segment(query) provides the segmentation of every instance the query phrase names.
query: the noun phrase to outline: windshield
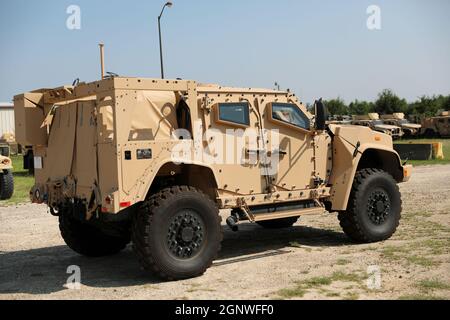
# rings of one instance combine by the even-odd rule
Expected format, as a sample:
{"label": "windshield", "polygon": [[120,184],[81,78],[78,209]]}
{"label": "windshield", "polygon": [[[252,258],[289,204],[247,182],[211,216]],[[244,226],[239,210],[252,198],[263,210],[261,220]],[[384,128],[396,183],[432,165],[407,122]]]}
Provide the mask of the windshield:
{"label": "windshield", "polygon": [[408,124],[410,122],[406,119],[403,119],[399,121],[399,124],[404,125],[404,124]]}

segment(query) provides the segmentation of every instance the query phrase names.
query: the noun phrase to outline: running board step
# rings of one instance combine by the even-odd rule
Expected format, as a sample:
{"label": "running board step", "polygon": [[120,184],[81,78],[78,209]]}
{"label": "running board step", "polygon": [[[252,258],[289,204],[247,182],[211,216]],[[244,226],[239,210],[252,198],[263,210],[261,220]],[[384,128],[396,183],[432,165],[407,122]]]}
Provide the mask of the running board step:
{"label": "running board step", "polygon": [[325,208],[319,207],[314,207],[310,208],[300,209],[269,213],[253,214],[254,220],[255,222],[262,221],[287,218],[291,217],[295,217],[305,215],[321,214],[325,213]]}

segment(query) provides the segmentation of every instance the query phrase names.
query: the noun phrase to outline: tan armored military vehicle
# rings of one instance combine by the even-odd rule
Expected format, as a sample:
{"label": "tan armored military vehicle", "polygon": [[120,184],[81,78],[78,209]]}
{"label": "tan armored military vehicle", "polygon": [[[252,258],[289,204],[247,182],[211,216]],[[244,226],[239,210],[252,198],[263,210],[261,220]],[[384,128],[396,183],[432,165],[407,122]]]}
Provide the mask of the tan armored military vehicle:
{"label": "tan armored military vehicle", "polygon": [[391,115],[381,115],[381,118],[385,124],[396,126],[401,128],[405,136],[416,136],[420,134],[422,125],[418,124],[412,123],[408,121],[405,117],[404,113],[395,113]]}
{"label": "tan armored military vehicle", "polygon": [[397,184],[408,180],[413,168],[403,165],[393,148],[392,137],[364,127],[347,125],[325,125],[326,116],[322,102],[317,102],[315,118],[290,92],[261,89],[235,88],[199,84],[193,81],[113,77],[96,82],[35,91],[15,96],[16,139],[22,144],[33,146],[36,185],[31,190],[32,202],[48,204],[51,214],[59,217],[61,233],[68,246],[82,255],[99,256],[117,253],[131,241],[142,266],[165,279],[182,279],[202,275],[211,264],[221,248],[222,232],[219,209],[229,209],[228,225],[235,231],[242,222],[256,223],[266,228],[291,227],[301,215],[337,212],[344,232],[356,242],[370,242],[386,240],[396,231],[401,215],[401,198]]}
{"label": "tan armored military vehicle", "polygon": [[401,128],[395,125],[386,124],[380,119],[379,114],[375,113],[370,113],[367,115],[356,115],[352,116],[353,119],[351,123],[352,125],[365,126],[370,128],[373,130],[384,133],[390,135],[393,139],[397,139],[401,138],[404,134]]}
{"label": "tan armored military vehicle", "polygon": [[422,120],[422,134],[429,138],[438,137],[450,137],[450,111],[443,111],[437,117],[426,118]]}
{"label": "tan armored military vehicle", "polygon": [[12,170],[13,168],[11,159],[9,158],[10,154],[10,148],[8,144],[0,144],[0,200],[5,200],[9,199],[13,196],[14,190],[14,184]]}

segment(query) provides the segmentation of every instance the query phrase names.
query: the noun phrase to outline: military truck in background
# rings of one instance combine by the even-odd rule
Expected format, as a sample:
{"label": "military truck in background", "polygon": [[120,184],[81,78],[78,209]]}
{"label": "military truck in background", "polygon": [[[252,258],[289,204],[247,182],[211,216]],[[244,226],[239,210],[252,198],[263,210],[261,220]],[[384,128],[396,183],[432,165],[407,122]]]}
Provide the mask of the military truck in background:
{"label": "military truck in background", "polygon": [[395,114],[391,114],[381,115],[381,118],[385,124],[396,126],[401,128],[403,132],[405,137],[412,137],[420,135],[421,130],[422,126],[419,124],[412,123],[407,119],[405,117],[404,113],[393,113]]}
{"label": "military truck in background", "polygon": [[32,203],[46,203],[52,215],[58,216],[62,237],[70,248],[82,255],[96,257],[118,253],[132,241],[134,250],[143,267],[164,279],[174,280],[200,276],[211,265],[221,247],[222,231],[219,209],[228,209],[231,213],[226,222],[236,232],[244,222],[256,223],[265,228],[283,228],[293,226],[301,215],[337,212],[343,231],[356,242],[373,242],[387,240],[396,231],[401,215],[401,196],[397,184],[409,180],[413,167],[403,164],[393,148],[392,127],[380,127],[385,134],[361,126],[326,124],[326,111],[320,99],[315,105],[315,117],[291,92],[249,88],[235,88],[209,84],[199,84],[194,81],[112,77],[104,80],[50,89],[42,89],[18,95],[14,98],[17,140],[24,146],[32,146],[35,172],[35,185],[30,192]]}
{"label": "military truck in background", "polygon": [[352,117],[347,115],[333,115],[328,118],[328,120],[327,124],[351,124],[352,120]]}
{"label": "military truck in background", "polygon": [[404,134],[402,128],[398,126],[389,124],[385,124],[383,120],[381,120],[379,114],[375,113],[370,113],[367,115],[353,115],[352,117],[353,119],[351,123],[353,125],[361,126],[365,126],[370,128],[375,131],[381,132],[390,135],[394,139],[400,139]]}
{"label": "military truck in background", "polygon": [[450,137],[450,111],[444,111],[439,113],[436,117],[432,117],[426,118],[422,120],[422,135],[428,138],[441,137]]}
{"label": "military truck in background", "polygon": [[10,149],[9,145],[4,143],[0,143],[0,200],[6,200],[10,199],[13,195],[14,191],[14,182],[12,170],[13,170],[12,162],[10,156]]}

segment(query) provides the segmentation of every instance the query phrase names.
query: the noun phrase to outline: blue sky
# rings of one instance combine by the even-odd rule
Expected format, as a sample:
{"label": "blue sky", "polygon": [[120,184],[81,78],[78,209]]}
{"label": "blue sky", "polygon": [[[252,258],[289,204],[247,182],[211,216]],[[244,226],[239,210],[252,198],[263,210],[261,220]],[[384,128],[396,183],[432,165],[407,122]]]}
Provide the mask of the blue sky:
{"label": "blue sky", "polygon": [[[179,78],[237,86],[254,87],[272,87],[275,81],[292,90],[307,103],[318,97],[331,98],[340,96],[347,101],[358,99],[374,100],[378,92],[385,88],[390,88],[410,101],[423,94],[450,94],[450,1],[446,0],[325,0],[296,0],[240,0],[174,0],[174,6],[166,11],[163,18],[163,31],[166,78]],[[86,82],[99,79],[98,42],[105,42],[107,70],[126,76],[159,77],[159,55],[156,19],[165,1],[76,0],[0,0],[0,101],[10,101],[15,94],[32,89],[70,84],[76,77]],[[381,8],[382,30],[370,31],[366,28],[367,7],[374,4]],[[67,7],[73,4],[81,7],[81,30],[66,29]]]}

